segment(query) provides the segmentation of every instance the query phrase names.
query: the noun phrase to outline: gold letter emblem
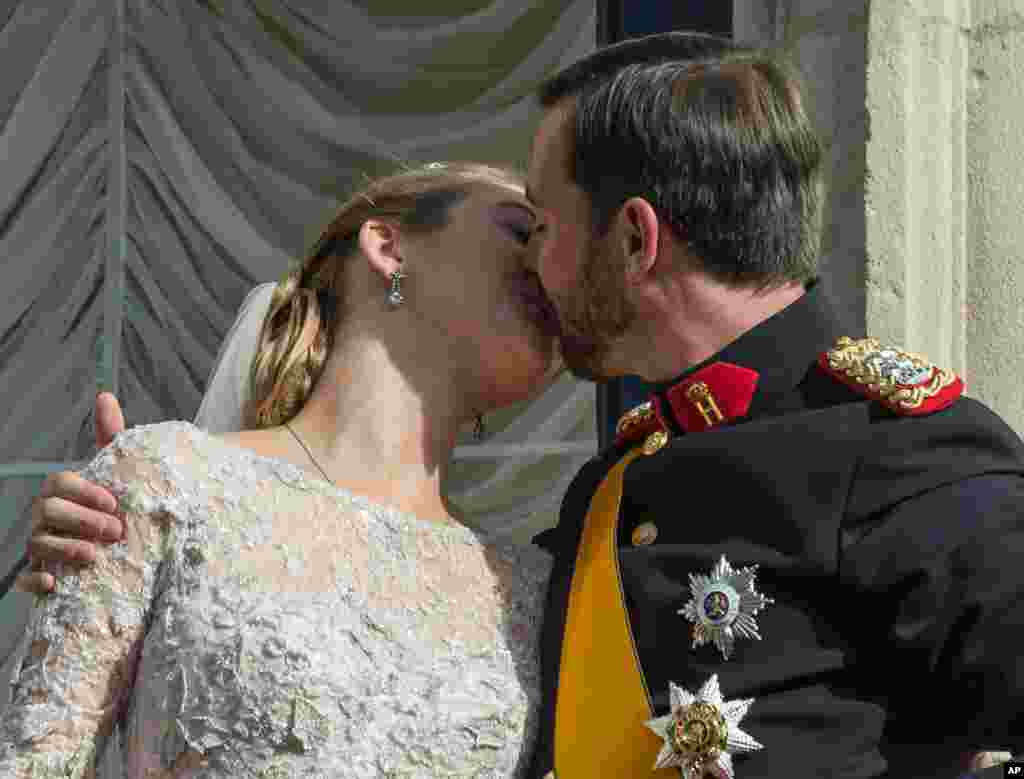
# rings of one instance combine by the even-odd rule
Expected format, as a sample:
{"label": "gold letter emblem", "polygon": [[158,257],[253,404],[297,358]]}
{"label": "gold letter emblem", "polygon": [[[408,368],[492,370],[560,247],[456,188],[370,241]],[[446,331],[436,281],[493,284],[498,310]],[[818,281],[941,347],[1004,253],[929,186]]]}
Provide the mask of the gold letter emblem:
{"label": "gold letter emblem", "polygon": [[[694,405],[704,419],[709,427],[724,420],[724,416],[718,407],[706,383],[702,382],[698,382],[687,389],[686,393],[687,397]],[[713,420],[711,416],[712,411],[715,416]]]}

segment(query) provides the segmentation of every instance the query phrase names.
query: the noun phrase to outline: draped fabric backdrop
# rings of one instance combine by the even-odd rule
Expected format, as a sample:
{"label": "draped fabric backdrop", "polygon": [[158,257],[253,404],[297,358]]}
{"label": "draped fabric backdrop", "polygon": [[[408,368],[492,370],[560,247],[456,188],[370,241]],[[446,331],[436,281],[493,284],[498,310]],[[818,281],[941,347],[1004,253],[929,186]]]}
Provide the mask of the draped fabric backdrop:
{"label": "draped fabric backdrop", "polygon": [[[116,391],[131,425],[194,417],[223,339],[247,294],[255,300],[314,240],[352,186],[405,165],[452,158],[511,163],[523,170],[538,109],[532,94],[543,77],[594,48],[595,0],[0,0],[0,300],[0,574],[10,569],[25,547],[31,501],[47,472],[78,467],[94,455],[93,406],[97,388]],[[594,387],[564,377],[537,400],[491,416],[484,444],[459,447],[447,490],[468,521],[521,540],[555,521],[558,504],[571,476],[596,449]],[[0,602],[0,661],[8,657],[21,634],[32,598],[13,592]],[[0,678],[0,703],[7,703],[8,661]]]}

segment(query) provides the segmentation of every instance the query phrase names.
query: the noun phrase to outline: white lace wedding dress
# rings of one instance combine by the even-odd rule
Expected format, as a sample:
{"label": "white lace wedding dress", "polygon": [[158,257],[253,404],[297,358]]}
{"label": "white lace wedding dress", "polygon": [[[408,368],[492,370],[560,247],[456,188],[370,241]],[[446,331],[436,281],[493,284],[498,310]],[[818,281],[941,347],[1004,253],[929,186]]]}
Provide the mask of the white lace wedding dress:
{"label": "white lace wedding dress", "polygon": [[125,430],[81,474],[118,494],[129,524],[124,541],[102,548],[96,565],[75,572],[65,567],[55,593],[37,599],[12,684],[12,701],[0,719],[0,777],[216,777],[276,779],[286,777],[513,777],[526,772],[539,702],[538,639],[549,560],[539,549],[492,546],[468,528],[431,523],[370,503],[278,459],[262,457],[212,437],[187,422],[168,422]]}

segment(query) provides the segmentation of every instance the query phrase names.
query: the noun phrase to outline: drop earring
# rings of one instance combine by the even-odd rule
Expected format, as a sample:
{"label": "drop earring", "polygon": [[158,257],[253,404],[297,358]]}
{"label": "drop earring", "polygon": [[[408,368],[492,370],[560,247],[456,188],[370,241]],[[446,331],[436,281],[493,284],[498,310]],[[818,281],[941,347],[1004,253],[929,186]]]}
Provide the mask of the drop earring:
{"label": "drop earring", "polygon": [[391,274],[391,289],[387,297],[388,304],[393,307],[397,307],[403,304],[405,299],[401,292],[401,281],[407,276],[399,271],[396,271]]}

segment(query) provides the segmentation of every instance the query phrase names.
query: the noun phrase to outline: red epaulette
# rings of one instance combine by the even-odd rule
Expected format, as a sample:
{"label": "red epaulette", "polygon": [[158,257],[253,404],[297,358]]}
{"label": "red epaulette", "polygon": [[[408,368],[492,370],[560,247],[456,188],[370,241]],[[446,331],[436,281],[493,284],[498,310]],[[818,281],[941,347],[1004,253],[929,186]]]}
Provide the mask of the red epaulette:
{"label": "red epaulette", "polygon": [[830,376],[862,395],[878,402],[900,415],[913,416],[930,414],[948,407],[964,393],[965,385],[961,378],[951,371],[938,368],[923,356],[893,347],[883,347],[876,338],[853,339],[841,336],[834,348],[820,354],[817,363],[818,367]]}
{"label": "red epaulette", "polygon": [[630,444],[645,440],[645,452],[652,453],[665,444],[673,429],[666,418],[669,413],[680,429],[687,433],[703,431],[745,415],[749,409],[760,375],[754,370],[723,362],[717,362],[696,371],[665,391],[668,408],[663,408],[661,399],[656,394],[647,402],[629,411],[620,418],[616,430],[616,445]]}

